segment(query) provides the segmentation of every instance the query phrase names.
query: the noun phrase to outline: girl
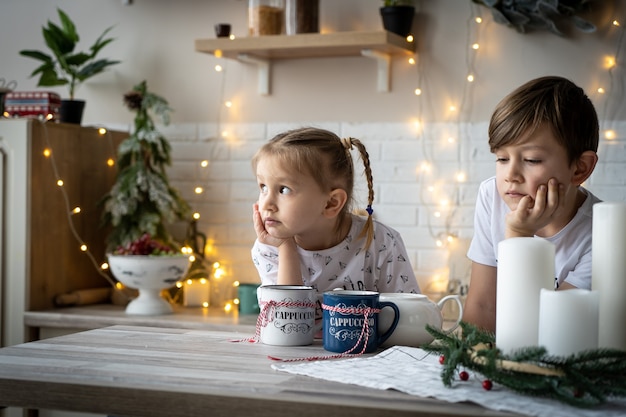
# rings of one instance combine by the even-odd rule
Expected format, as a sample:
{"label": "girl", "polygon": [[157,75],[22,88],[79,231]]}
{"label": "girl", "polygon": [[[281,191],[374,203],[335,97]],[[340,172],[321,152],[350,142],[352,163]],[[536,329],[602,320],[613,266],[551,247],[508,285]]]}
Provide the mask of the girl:
{"label": "girl", "polygon": [[[254,204],[253,219],[257,238],[252,249],[252,257],[261,277],[262,285],[305,285],[314,287],[320,293],[337,288],[386,292],[420,292],[419,288],[402,240],[398,232],[372,219],[372,204],[374,195],[369,157],[364,145],[356,138],[341,139],[332,132],[315,128],[301,128],[277,135],[257,151],[251,162],[260,190],[258,202]],[[354,169],[350,152],[355,146],[358,150],[365,167],[368,189],[367,219],[351,214],[350,203],[353,197]]]}

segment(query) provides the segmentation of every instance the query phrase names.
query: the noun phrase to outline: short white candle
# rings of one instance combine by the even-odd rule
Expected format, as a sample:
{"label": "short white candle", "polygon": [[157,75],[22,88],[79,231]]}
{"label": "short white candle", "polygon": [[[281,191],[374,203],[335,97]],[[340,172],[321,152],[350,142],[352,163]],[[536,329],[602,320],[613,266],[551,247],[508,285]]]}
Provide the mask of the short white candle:
{"label": "short white candle", "polygon": [[595,204],[593,208],[592,253],[592,289],[598,291],[600,299],[598,347],[603,348],[611,348],[626,350],[626,210],[626,203],[612,203],[604,202]]}
{"label": "short white candle", "polygon": [[189,307],[195,307],[208,306],[210,294],[209,287],[209,281],[206,279],[197,279],[192,280],[185,280],[183,288],[184,302],[184,306]]}
{"label": "short white candle", "polygon": [[538,344],[545,347],[549,354],[559,356],[568,356],[584,350],[596,349],[598,345],[598,326],[599,296],[598,292],[581,289],[575,289],[558,291],[542,289],[540,295],[540,314]]}
{"label": "short white candle", "polygon": [[496,345],[503,353],[508,354],[519,348],[537,345],[538,339],[539,311],[540,292],[541,288],[554,289],[555,271],[555,248],[553,244],[544,239],[536,237],[520,237],[507,239],[498,244],[497,290],[496,313]]}

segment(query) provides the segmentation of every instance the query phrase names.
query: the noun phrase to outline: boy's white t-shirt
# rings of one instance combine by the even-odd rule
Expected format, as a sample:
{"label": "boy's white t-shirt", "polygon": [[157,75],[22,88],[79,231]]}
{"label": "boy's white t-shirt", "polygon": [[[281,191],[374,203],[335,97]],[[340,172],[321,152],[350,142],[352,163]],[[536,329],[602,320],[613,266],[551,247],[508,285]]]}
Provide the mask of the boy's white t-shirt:
{"label": "boy's white t-shirt", "polygon": [[[365,290],[383,292],[396,292],[419,293],[419,287],[402,239],[397,231],[374,220],[374,238],[369,248],[364,251],[365,238],[358,238],[366,219],[352,214],[352,223],[349,233],[341,243],[332,248],[316,251],[309,251],[298,247],[301,263],[301,273],[304,285],[313,287],[320,293],[338,288],[350,290]],[[251,252],[253,261],[259,273],[262,285],[275,285],[277,281],[278,267],[278,248],[261,243],[256,239]]]}
{"label": "boy's white t-shirt", "polygon": [[[582,186],[578,188],[588,196],[572,220],[560,231],[555,235],[545,239],[555,245],[555,263],[556,279],[559,285],[564,281],[578,288],[591,290],[592,226],[593,205],[602,201]],[[505,215],[511,211],[497,192],[495,176],[483,181],[480,185],[475,209],[474,222],[474,235],[467,254],[470,260],[477,263],[497,267],[497,258],[498,243],[505,239]]]}

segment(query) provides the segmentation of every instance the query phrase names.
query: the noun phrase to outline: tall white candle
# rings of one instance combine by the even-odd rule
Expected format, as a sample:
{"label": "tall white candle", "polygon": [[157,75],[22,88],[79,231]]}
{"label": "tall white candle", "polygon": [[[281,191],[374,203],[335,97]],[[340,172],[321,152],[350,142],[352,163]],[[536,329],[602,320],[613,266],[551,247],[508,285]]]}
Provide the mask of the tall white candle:
{"label": "tall white candle", "polygon": [[540,293],[540,310],[538,344],[545,347],[550,355],[567,356],[585,350],[598,348],[598,326],[599,296],[598,292],[581,289],[575,289],[558,291],[542,289]]}
{"label": "tall white candle", "polygon": [[506,354],[520,348],[537,345],[538,338],[540,290],[544,288],[549,290],[554,288],[555,272],[555,248],[553,244],[544,239],[536,237],[521,237],[506,239],[498,244],[497,290],[496,311],[496,346]]}
{"label": "tall white candle", "polygon": [[592,289],[598,291],[600,299],[599,318],[599,335],[598,344],[600,348],[613,348],[626,350],[626,203],[614,203],[605,202],[594,204],[593,209],[592,252]]}

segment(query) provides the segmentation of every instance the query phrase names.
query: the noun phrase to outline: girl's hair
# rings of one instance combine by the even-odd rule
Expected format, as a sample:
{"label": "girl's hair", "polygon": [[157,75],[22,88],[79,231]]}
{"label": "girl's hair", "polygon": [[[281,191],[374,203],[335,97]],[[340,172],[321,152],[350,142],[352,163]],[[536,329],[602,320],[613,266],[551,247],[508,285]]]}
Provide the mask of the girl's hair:
{"label": "girl's hair", "polygon": [[353,201],[354,177],[354,166],[350,151],[356,146],[364,165],[364,171],[368,186],[368,204],[367,209],[368,217],[365,225],[358,238],[366,237],[366,249],[370,245],[374,234],[372,216],[373,211],[371,207],[374,199],[373,181],[369,157],[365,147],[360,140],[353,138],[341,139],[335,134],[324,129],[305,127],[284,132],[277,135],[259,149],[252,159],[252,167],[255,172],[259,160],[266,156],[271,156],[277,159],[284,167],[300,174],[310,175],[324,192],[339,188],[343,189],[347,194],[347,201],[338,217],[337,232],[339,233],[350,212]]}
{"label": "girl's hair", "polygon": [[548,125],[556,139],[567,151],[570,164],[575,161],[587,150],[597,151],[599,138],[599,125],[597,116],[594,106],[582,89],[567,79],[556,76],[547,76],[532,80],[517,88],[507,96],[497,105],[490,122],[489,129],[489,144],[492,152],[503,146],[517,143],[526,133],[531,133],[544,123]]}

